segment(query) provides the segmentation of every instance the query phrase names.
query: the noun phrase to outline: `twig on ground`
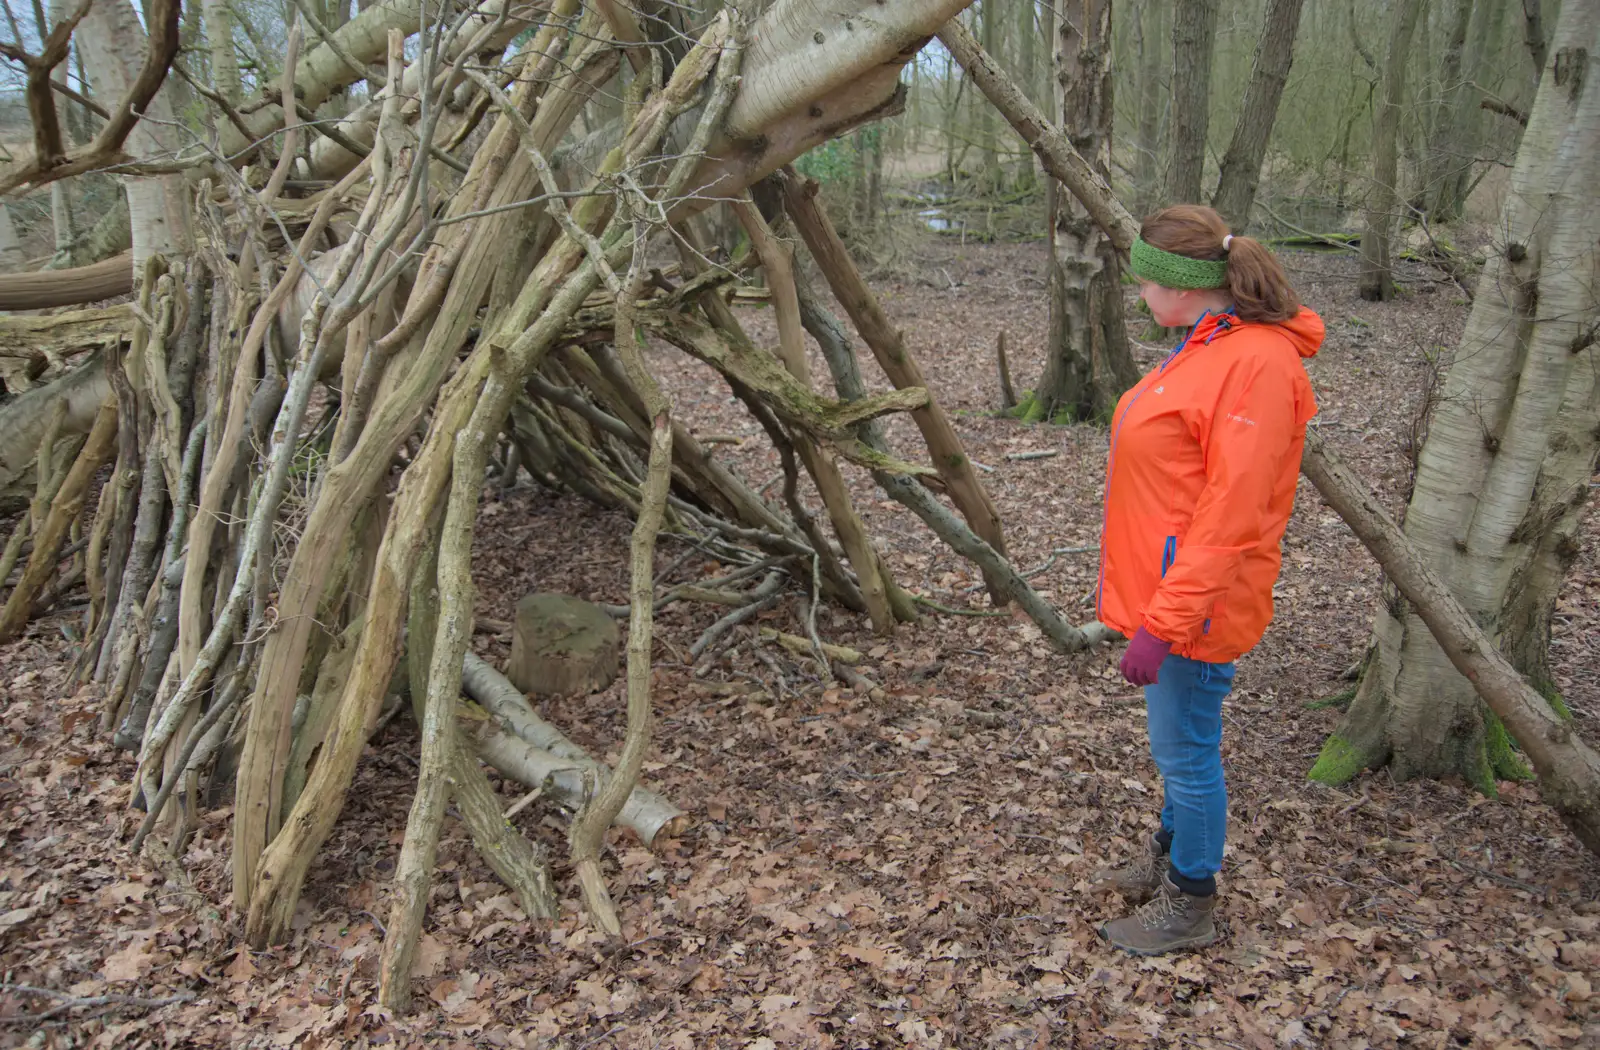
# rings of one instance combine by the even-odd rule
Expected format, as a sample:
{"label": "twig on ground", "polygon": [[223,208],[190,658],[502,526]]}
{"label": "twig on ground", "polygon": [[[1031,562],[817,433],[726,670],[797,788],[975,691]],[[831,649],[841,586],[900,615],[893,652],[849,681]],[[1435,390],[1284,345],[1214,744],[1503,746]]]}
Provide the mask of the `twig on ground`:
{"label": "twig on ground", "polygon": [[191,1001],[197,997],[192,993],[178,993],[171,996],[156,998],[114,994],[85,997],[76,996],[56,990],[6,982],[0,984],[0,990],[55,1000],[59,1004],[40,1013],[0,1018],[0,1025],[24,1025],[37,1024],[68,1012],[85,1009],[102,1009],[108,1007],[134,1007],[152,1009]]}
{"label": "twig on ground", "polygon": [[914,593],[910,595],[913,601],[920,605],[948,615],[964,616],[985,618],[1006,617],[1011,615],[1010,610],[982,610],[958,609],[943,605],[925,597]]}
{"label": "twig on ground", "polygon": [[733,611],[717,621],[701,635],[690,649],[690,659],[697,659],[720,637],[733,627],[749,620],[777,603],[782,595],[783,573],[771,572],[759,587],[753,591],[751,603]]}

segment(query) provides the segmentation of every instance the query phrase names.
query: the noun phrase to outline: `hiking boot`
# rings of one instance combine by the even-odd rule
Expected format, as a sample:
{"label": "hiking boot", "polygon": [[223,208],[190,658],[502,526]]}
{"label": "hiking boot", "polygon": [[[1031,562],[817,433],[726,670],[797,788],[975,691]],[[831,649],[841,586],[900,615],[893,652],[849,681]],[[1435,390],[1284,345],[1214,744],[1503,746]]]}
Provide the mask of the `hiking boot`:
{"label": "hiking boot", "polygon": [[1092,876],[1092,889],[1104,892],[1115,890],[1125,898],[1136,903],[1150,899],[1159,891],[1168,863],[1168,852],[1152,834],[1147,843],[1147,852],[1137,857],[1129,864],[1123,867],[1102,869]]}
{"label": "hiking boot", "polygon": [[1155,955],[1203,947],[1217,939],[1213,916],[1216,896],[1193,896],[1181,890],[1163,873],[1157,895],[1132,915],[1103,925],[1099,933],[1116,947],[1137,955]]}

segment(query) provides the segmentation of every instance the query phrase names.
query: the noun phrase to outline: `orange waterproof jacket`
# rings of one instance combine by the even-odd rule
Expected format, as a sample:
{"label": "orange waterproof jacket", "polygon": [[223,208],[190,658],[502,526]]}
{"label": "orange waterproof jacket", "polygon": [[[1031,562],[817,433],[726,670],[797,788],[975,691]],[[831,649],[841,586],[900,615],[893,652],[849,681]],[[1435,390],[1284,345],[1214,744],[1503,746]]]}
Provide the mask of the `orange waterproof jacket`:
{"label": "orange waterproof jacket", "polygon": [[1292,509],[1307,421],[1316,413],[1316,402],[1301,359],[1315,355],[1325,330],[1317,314],[1305,309],[1282,324],[1246,323],[1229,314],[1203,316],[1177,350],[1122,397],[1113,416],[1104,517],[1098,611],[1100,621],[1130,637],[1141,626],[1185,657],[1214,663],[1232,661],[1258,643],[1273,615],[1272,590],[1281,565],[1280,542]]}

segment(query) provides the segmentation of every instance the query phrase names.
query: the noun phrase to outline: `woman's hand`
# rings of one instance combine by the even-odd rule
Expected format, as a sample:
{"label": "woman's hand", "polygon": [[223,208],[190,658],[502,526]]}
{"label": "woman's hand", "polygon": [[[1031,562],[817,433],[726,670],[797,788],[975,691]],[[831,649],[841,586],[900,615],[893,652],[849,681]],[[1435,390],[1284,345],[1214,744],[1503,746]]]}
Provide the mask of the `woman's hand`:
{"label": "woman's hand", "polygon": [[1141,626],[1134,635],[1120,662],[1120,670],[1125,679],[1133,685],[1143,687],[1157,684],[1161,665],[1170,653],[1172,644],[1158,639]]}

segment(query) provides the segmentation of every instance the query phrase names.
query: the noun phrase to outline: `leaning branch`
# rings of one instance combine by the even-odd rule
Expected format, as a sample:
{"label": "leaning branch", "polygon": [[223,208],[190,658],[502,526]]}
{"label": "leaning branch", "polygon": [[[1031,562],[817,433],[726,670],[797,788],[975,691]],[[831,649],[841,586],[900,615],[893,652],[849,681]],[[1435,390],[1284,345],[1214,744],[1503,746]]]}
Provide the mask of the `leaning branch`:
{"label": "leaning branch", "polygon": [[1600,854],[1600,758],[1520,675],[1440,576],[1425,560],[1362,482],[1326,447],[1318,433],[1308,432],[1301,469],[1379,562],[1431,631],[1454,666],[1474,687],[1522,748],[1539,775],[1543,797],[1589,850]]}

